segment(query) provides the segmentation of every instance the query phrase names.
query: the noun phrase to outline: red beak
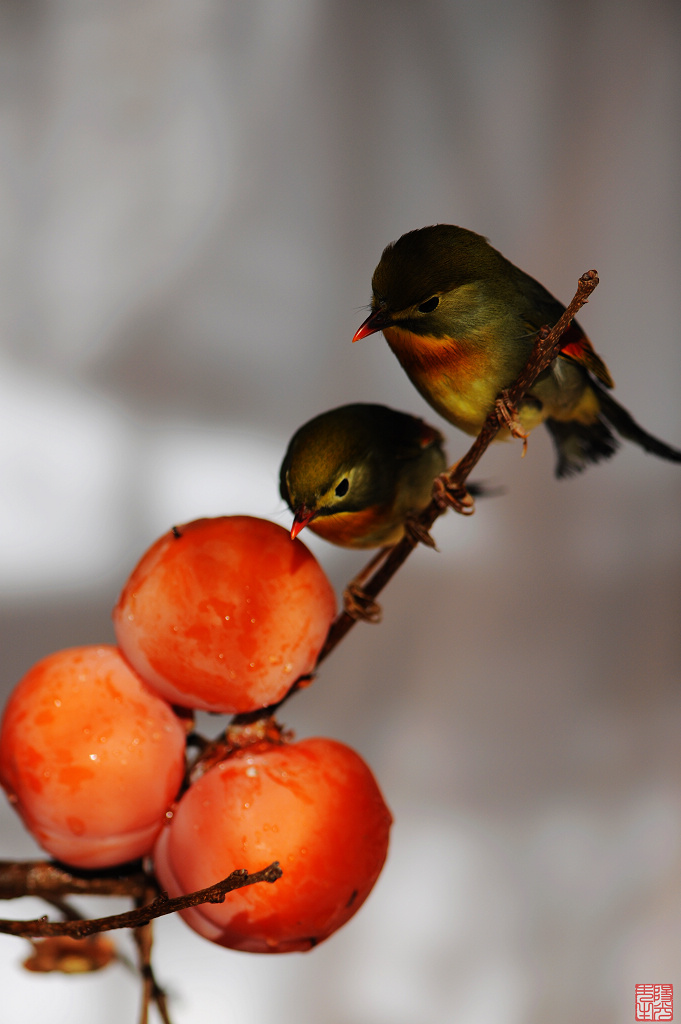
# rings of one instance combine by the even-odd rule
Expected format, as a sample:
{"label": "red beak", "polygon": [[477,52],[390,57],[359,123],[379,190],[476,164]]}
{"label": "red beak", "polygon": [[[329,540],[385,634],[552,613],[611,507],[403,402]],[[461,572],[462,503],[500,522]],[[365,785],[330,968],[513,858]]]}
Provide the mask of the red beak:
{"label": "red beak", "polygon": [[376,309],[370,314],[358,329],[352,339],[353,343],[363,339],[376,332],[391,326],[393,322],[386,312],[380,309]]}
{"label": "red beak", "polygon": [[291,539],[295,540],[299,533],[319,514],[317,509],[311,511],[303,505],[294,511],[294,518],[290,533]]}

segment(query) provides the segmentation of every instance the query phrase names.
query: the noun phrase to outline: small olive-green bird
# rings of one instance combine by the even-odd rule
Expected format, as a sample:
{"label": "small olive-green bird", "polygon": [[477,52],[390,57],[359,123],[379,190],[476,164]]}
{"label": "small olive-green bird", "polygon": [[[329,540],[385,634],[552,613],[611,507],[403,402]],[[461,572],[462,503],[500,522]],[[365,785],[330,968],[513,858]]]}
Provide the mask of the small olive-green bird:
{"label": "small olive-green bird", "polygon": [[[356,403],[340,407],[317,416],[299,428],[290,441],[280,471],[280,493],[294,514],[291,537],[295,538],[306,526],[327,540],[344,547],[367,548],[395,545],[405,533],[405,523],[428,505],[432,496],[434,478],[447,468],[442,435],[419,418],[376,404]],[[470,487],[469,491],[481,493],[482,488]]]}
{"label": "small olive-green bird", "polygon": [[[418,391],[444,418],[472,436],[480,430],[498,395],[513,384],[529,359],[538,330],[545,325],[554,326],[566,308],[539,283],[502,256],[484,237],[461,227],[439,224],[407,233],[386,247],[372,277],[371,313],[356,332],[354,342],[380,330]],[[558,456],[556,474],[561,477],[581,471],[588,464],[612,456],[619,444],[612,431],[666,460],[681,462],[681,452],[643,430],[609,393],[614,383],[607,368],[575,320],[563,336],[562,350],[518,404],[520,426],[526,433],[543,421],[551,434]]]}

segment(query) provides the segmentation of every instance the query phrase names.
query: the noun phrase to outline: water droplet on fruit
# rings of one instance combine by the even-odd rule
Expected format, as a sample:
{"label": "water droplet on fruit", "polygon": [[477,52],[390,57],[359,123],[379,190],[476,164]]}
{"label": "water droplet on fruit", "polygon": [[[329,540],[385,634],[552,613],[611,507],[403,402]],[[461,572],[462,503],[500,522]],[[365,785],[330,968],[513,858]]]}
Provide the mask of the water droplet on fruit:
{"label": "water droplet on fruit", "polygon": [[246,770],[245,774],[249,777],[257,777],[258,773],[257,768],[251,766],[246,769]]}
{"label": "water droplet on fruit", "polygon": [[230,621],[230,617],[231,616],[227,615],[223,618],[225,618],[225,621]]}
{"label": "water droplet on fruit", "polygon": [[245,810],[249,809],[251,805],[250,802],[244,802],[243,805],[242,804],[244,810]]}
{"label": "water droplet on fruit", "polygon": [[256,620],[255,618],[251,618],[250,620],[251,624],[255,624]]}
{"label": "water droplet on fruit", "polygon": [[98,760],[98,756],[95,752],[95,754],[90,754],[89,757],[90,760],[94,761]]}
{"label": "water droplet on fruit", "polygon": [[129,613],[127,617],[128,621],[134,621],[134,614],[130,613]]}
{"label": "water droplet on fruit", "polygon": [[57,707],[61,707],[62,703],[61,700],[57,699],[54,700],[54,705]]}

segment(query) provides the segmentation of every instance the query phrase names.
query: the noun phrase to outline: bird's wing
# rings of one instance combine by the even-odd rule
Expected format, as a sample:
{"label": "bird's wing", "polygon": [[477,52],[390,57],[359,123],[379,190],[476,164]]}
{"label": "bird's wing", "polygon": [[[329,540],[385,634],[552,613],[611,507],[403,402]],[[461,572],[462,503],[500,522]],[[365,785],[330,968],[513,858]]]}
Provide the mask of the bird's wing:
{"label": "bird's wing", "polygon": [[391,440],[394,457],[402,461],[410,461],[420,456],[425,450],[435,446],[442,448],[444,437],[439,431],[422,420],[415,418],[408,428],[401,435],[393,434]]}
{"label": "bird's wing", "polygon": [[603,384],[609,388],[614,388],[614,382],[605,364],[595,351],[591,343],[578,324],[574,321],[563,335],[560,355],[583,366],[589,371]]}
{"label": "bird's wing", "polygon": [[[605,364],[595,351],[589,339],[577,322],[573,321],[562,337],[560,356],[579,364],[589,371],[603,384],[609,388],[614,387],[614,382]],[[520,285],[526,299],[525,318],[526,322],[531,323],[535,331],[545,325],[554,326],[566,308],[538,282],[527,275],[523,275]]]}

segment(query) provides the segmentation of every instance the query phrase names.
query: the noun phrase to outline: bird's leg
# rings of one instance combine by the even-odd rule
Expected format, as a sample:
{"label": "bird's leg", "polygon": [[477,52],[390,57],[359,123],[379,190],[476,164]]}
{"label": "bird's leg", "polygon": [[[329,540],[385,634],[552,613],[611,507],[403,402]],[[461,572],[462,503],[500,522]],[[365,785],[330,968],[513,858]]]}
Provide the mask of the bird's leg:
{"label": "bird's leg", "polygon": [[496,400],[495,405],[495,410],[499,419],[500,425],[506,427],[514,438],[522,439],[523,443],[522,458],[527,451],[528,441],[528,435],[521,425],[518,414],[518,409],[510,400],[508,396],[508,391],[504,390]]}
{"label": "bird's leg", "polygon": [[455,483],[453,479],[457,469],[456,465],[451,471],[443,473],[436,477],[433,484],[433,499],[440,509],[452,508],[462,515],[471,515],[475,511],[473,498],[464,485]]}
{"label": "bird's leg", "polygon": [[375,623],[380,622],[382,617],[382,608],[363,590],[362,585],[391,549],[387,547],[379,549],[374,556],[350,582],[343,592],[344,611],[354,619]]}
{"label": "bird's leg", "polygon": [[351,618],[376,624],[382,620],[382,611],[381,606],[366,594],[359,585],[351,581],[344,590],[343,599],[344,610]]}

